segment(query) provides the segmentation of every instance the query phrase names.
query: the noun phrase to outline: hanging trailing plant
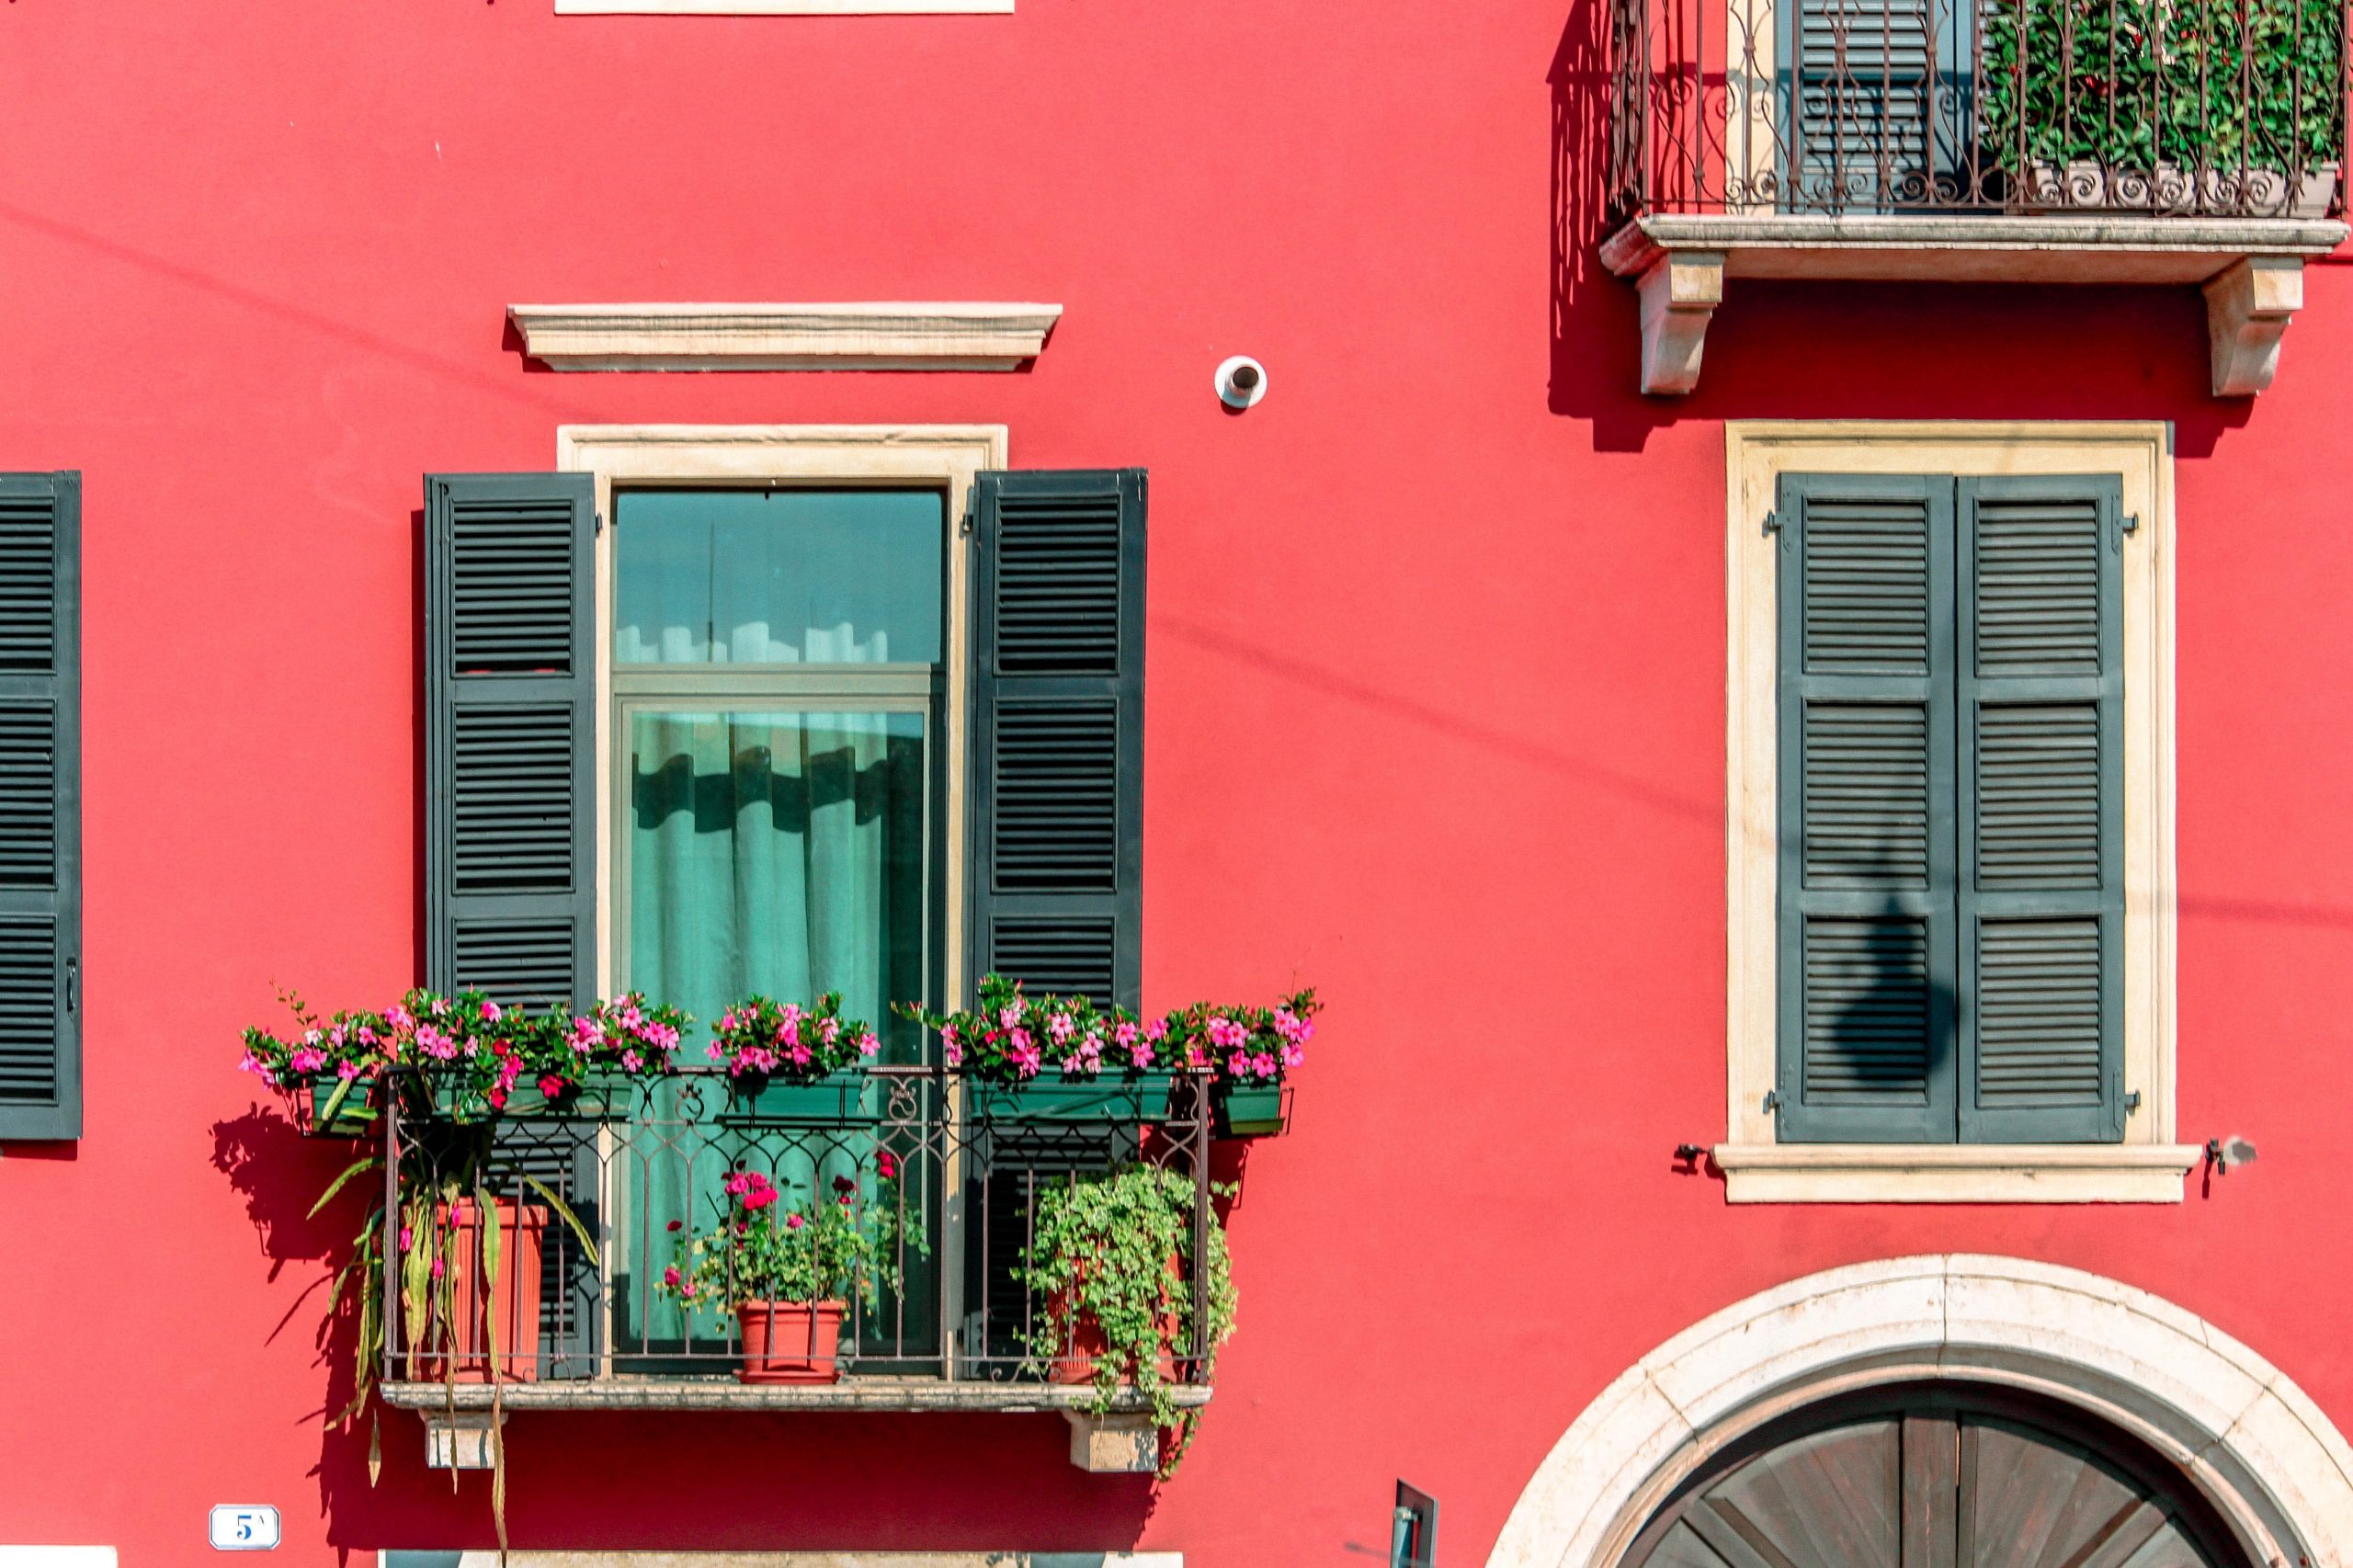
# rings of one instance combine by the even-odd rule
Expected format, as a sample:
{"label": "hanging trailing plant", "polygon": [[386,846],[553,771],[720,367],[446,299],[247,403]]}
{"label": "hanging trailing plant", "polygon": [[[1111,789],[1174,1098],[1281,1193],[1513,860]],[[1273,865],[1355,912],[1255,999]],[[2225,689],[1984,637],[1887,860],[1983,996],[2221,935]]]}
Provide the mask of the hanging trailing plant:
{"label": "hanging trailing plant", "polygon": [[[1040,1192],[1018,1276],[1043,1304],[1027,1345],[1036,1369],[1051,1374],[1091,1358],[1091,1414],[1108,1415],[1130,1387],[1144,1399],[1164,1436],[1162,1474],[1172,1474],[1192,1436],[1195,1415],[1174,1403],[1174,1378],[1178,1358],[1198,1358],[1197,1377],[1207,1381],[1218,1349],[1234,1330],[1236,1301],[1223,1230],[1214,1212],[1209,1218],[1205,1256],[1196,1260],[1192,1243],[1196,1183],[1187,1174],[1135,1164],[1102,1176],[1080,1176]],[[1206,1319],[1196,1320],[1192,1282],[1197,1267],[1205,1277]]]}

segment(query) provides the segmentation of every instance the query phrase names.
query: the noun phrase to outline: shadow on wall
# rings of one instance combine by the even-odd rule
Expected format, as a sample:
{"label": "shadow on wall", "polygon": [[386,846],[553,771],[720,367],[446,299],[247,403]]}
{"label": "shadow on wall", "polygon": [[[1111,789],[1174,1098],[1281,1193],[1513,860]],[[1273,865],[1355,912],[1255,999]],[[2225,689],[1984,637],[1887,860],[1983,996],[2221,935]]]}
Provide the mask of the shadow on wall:
{"label": "shadow on wall", "polygon": [[1613,226],[1609,177],[1612,0],[1571,0],[1550,70],[1549,412],[1590,422],[1595,450],[1641,452],[1654,431],[1685,421],[1733,418],[2173,418],[2179,455],[2200,458],[2250,415],[2252,400],[2211,397],[2204,304],[2193,287],[1732,281],[1709,329],[1699,387],[1686,398],[1647,397],[1639,392],[1639,305],[1633,283],[1603,268],[1597,248]]}
{"label": "shadow on wall", "polygon": [[[820,1550],[855,1541],[880,1550],[1043,1550],[1087,1553],[1132,1549],[1157,1504],[1151,1477],[1089,1475],[1070,1465],[1068,1426],[1058,1415],[734,1415],[535,1412],[510,1418],[506,1433],[508,1528],[515,1547],[538,1549]],[[269,1279],[291,1272],[306,1280],[257,1353],[276,1356],[310,1335],[322,1397],[302,1419],[320,1423],[318,1516],[347,1562],[385,1548],[485,1549],[494,1545],[488,1472],[437,1472],[425,1468],[425,1427],[414,1413],[380,1409],[347,1426],[324,1424],[350,1402],[358,1327],[357,1290],[332,1296],[330,1283],[373,1212],[381,1189],[364,1176],[350,1182],[319,1215],[310,1210],[338,1173],[373,1153],[368,1142],[306,1139],[283,1113],[260,1106],[213,1125],[213,1165],[243,1200]],[[1217,1166],[1220,1180],[1239,1180],[1239,1159]]]}

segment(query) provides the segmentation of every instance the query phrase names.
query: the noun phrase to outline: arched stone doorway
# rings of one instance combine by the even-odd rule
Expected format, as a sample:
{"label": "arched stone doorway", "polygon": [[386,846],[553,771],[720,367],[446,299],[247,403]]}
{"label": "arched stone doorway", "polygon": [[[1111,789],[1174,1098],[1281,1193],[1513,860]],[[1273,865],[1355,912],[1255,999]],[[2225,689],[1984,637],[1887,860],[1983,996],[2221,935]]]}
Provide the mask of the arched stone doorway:
{"label": "arched stone doorway", "polygon": [[1644,1527],[1622,1560],[1622,1568],[2251,1568],[2224,1525],[2180,1471],[2142,1443],[2054,1403],[1992,1388],[1935,1382],[1895,1386],[1827,1401],[1768,1424],[1695,1473]]}
{"label": "arched stone doorway", "polygon": [[[1487,1568],[1624,1568],[1635,1541],[1667,1505],[1755,1438],[1839,1399],[1916,1385],[1959,1385],[2033,1400],[2158,1456],[2222,1518],[2236,1555],[2216,1561],[2270,1568],[2346,1568],[2353,1563],[2353,1449],[2289,1376],[2218,1327],[2148,1292],[2071,1267],[1983,1255],[1928,1255],[1856,1264],[1790,1280],[1706,1316],[1641,1358],[1592,1400],[1531,1475],[1487,1560]],[[1905,1558],[1900,1568],[1962,1568],[1953,1558]]]}

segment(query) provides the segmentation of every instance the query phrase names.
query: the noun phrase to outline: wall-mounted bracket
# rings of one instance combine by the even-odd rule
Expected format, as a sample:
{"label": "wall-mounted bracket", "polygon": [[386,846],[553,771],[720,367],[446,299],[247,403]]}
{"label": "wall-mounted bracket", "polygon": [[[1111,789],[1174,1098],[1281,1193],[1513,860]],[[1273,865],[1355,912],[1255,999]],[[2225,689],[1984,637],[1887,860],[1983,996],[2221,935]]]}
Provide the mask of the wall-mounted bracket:
{"label": "wall-mounted bracket", "polygon": [[2202,285],[2208,312],[2212,392],[2216,397],[2251,396],[2268,388],[2276,372],[2282,337],[2292,316],[2303,303],[2302,258],[2291,256],[2250,256],[2238,261]]}

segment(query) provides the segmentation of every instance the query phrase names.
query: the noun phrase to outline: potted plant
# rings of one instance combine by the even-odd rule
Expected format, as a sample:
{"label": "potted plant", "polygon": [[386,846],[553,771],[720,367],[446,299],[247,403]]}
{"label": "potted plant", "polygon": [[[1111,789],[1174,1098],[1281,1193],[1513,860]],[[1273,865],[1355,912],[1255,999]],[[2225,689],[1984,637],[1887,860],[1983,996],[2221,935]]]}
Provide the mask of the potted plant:
{"label": "potted plant", "polygon": [[315,1017],[295,994],[281,991],[280,998],[295,1015],[297,1028],[289,1039],[252,1027],[243,1031],[244,1055],[239,1066],[290,1096],[296,1122],[307,1137],[364,1137],[375,1125],[379,1071],[384,1061],[384,1023],[377,1015],[343,1011],[324,1021]]}
{"label": "potted plant", "polygon": [[[830,1194],[787,1206],[774,1178],[756,1169],[737,1168],[723,1181],[716,1227],[682,1239],[680,1261],[665,1268],[658,1290],[689,1308],[733,1312],[744,1344],[738,1380],[745,1383],[830,1383],[839,1380],[841,1330],[853,1291],[871,1307],[882,1288],[897,1289],[898,1160],[886,1150],[876,1154],[875,1197],[861,1206],[859,1181],[846,1174],[832,1177]],[[673,1219],[668,1229],[679,1233],[684,1222]]]}
{"label": "potted plant", "polygon": [[1300,991],[1273,1007],[1243,1007],[1197,1004],[1169,1016],[1169,1039],[1191,1062],[1205,1062],[1212,1069],[1211,1092],[1214,1133],[1221,1138],[1245,1139],[1279,1135],[1287,1126],[1285,1074],[1303,1062],[1305,1045],[1316,1031],[1313,1020],[1321,1006],[1312,989]]}
{"label": "potted plant", "polygon": [[1019,983],[993,974],[983,980],[976,1011],[941,1015],[909,1006],[901,1010],[938,1032],[947,1066],[964,1074],[972,1088],[972,1114],[983,1120],[1132,1123],[1157,1121],[1167,1115],[1175,1059],[1164,1051],[1168,1028],[1164,1020],[1146,1021],[1122,1007],[1098,1008],[1085,996],[1028,996]]}
{"label": "potted plant", "polygon": [[[1205,1257],[1193,1256],[1194,1180],[1178,1172],[1142,1164],[1048,1187],[1040,1195],[1018,1273],[1043,1307],[1029,1337],[1029,1355],[1040,1372],[1059,1381],[1092,1383],[1089,1411],[1108,1415],[1131,1389],[1144,1400],[1164,1434],[1164,1473],[1172,1469],[1190,1435],[1189,1417],[1174,1403],[1173,1388],[1185,1371],[1206,1381],[1217,1350],[1233,1333],[1236,1302],[1222,1222],[1211,1215]],[[1205,1270],[1206,1320],[1197,1322],[1191,1281],[1196,1268]]]}
{"label": "potted plant", "polygon": [[729,1008],[714,1024],[708,1056],[725,1067],[731,1101],[723,1120],[765,1123],[855,1124],[877,1119],[866,1105],[864,1064],[879,1054],[879,1038],[864,1021],[843,1018],[841,994],[830,991],[807,1006],[756,995]]}

